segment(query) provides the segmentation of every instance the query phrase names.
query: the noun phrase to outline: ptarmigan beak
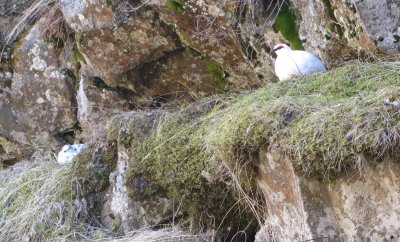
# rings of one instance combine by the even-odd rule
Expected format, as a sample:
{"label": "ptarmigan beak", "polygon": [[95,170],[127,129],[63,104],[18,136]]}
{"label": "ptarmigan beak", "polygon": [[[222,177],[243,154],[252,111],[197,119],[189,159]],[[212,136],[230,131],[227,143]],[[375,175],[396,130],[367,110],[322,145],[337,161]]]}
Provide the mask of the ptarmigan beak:
{"label": "ptarmigan beak", "polygon": [[274,48],[272,50],[275,52],[280,49],[281,49],[285,47],[283,45],[279,45]]}

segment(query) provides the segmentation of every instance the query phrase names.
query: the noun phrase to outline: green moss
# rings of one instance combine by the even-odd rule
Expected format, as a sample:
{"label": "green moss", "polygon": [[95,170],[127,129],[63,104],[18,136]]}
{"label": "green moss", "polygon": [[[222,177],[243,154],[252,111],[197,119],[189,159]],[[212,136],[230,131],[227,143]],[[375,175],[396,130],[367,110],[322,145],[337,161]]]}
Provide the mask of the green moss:
{"label": "green moss", "polygon": [[180,13],[184,12],[184,8],[183,5],[188,1],[186,0],[168,0],[166,4],[167,7],[172,10],[176,12]]}
{"label": "green moss", "polygon": [[222,67],[208,57],[205,57],[205,64],[214,84],[218,86],[220,89],[224,89],[226,84],[227,84],[227,80],[225,77],[225,73]]}
{"label": "green moss", "polygon": [[81,66],[81,62],[85,64],[86,64],[86,61],[84,57],[81,52],[80,53],[77,43],[74,48],[73,56],[74,74],[74,75],[77,81],[78,80],[80,79],[79,74],[79,73]]}
{"label": "green moss", "polygon": [[327,27],[327,29],[334,33],[337,33],[339,37],[344,43],[348,43],[348,41],[344,35],[344,31],[342,26],[339,23],[338,25],[338,21],[334,13],[335,9],[335,7],[331,4],[330,0],[323,0],[324,5],[325,5],[328,12],[329,17],[331,18],[332,22],[328,23],[326,27]]}
{"label": "green moss", "polygon": [[289,8],[288,4],[284,3],[277,16],[273,27],[282,34],[282,35],[290,44],[292,48],[293,49],[300,50],[304,49],[302,43],[302,42],[299,37],[298,28],[296,21],[298,19],[293,9]]}
{"label": "green moss", "polygon": [[48,38],[50,39],[46,39],[46,43],[47,42],[52,45],[52,47],[56,49],[60,49],[64,48],[64,40],[60,38]]}
{"label": "green moss", "polygon": [[12,82],[12,80],[11,79],[7,79],[6,81],[5,79],[4,87],[9,88],[11,88]]}
{"label": "green moss", "polygon": [[109,176],[111,172],[115,168],[117,159],[116,146],[111,142],[105,142],[97,143],[103,146],[91,146],[83,150],[75,159],[74,168],[73,166],[74,175],[82,186],[82,195],[88,200],[88,204],[90,209],[95,210],[95,201],[93,196],[97,194],[107,188],[109,184]]}
{"label": "green moss", "polygon": [[114,2],[114,0],[106,0],[105,6],[108,8],[111,8]]}
{"label": "green moss", "polygon": [[[210,163],[213,154],[204,149],[204,136],[209,132],[202,126],[206,123],[200,119],[211,113],[219,102],[213,99],[209,99],[204,103],[194,104],[179,113],[171,114],[164,118],[161,113],[139,115],[135,114],[128,118],[114,120],[112,127],[122,127],[123,133],[119,132],[118,142],[132,151],[130,155],[132,161],[128,180],[149,180],[158,186],[137,193],[136,183],[132,182],[129,187],[131,199],[150,199],[154,193],[163,194],[180,201],[183,211],[187,212],[197,227],[201,224],[208,226],[215,223],[221,225],[221,233],[228,235],[227,228],[232,228],[234,232],[239,228],[244,228],[248,225],[255,226],[255,221],[252,221],[252,213],[241,205],[235,206],[237,200],[232,197],[240,197],[222,181],[218,179],[211,181],[202,176],[203,171],[214,175],[217,163]],[[223,220],[224,216],[237,218]],[[159,127],[160,119],[165,120]],[[225,201],[222,208],[221,201]],[[115,136],[111,131],[110,136]],[[228,212],[232,209],[232,213]]]}

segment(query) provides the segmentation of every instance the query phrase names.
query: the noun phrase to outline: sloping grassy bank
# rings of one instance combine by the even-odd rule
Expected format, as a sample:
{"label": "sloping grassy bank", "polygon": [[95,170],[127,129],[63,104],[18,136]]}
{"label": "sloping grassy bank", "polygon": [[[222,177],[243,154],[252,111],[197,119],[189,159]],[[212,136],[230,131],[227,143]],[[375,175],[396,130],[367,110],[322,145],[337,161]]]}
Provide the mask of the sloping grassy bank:
{"label": "sloping grassy bank", "polygon": [[161,111],[153,112],[127,114],[114,118],[109,129],[109,136],[131,151],[131,167],[129,180],[134,180],[138,177],[145,178],[158,185],[156,189],[149,187],[145,193],[138,194],[139,189],[132,183],[130,190],[132,199],[145,199],[155,193],[163,192],[181,202],[183,210],[198,224],[218,227],[223,234],[248,228],[251,232],[261,220],[264,205],[258,194],[254,179],[257,175],[258,151],[262,148],[267,150],[273,147],[279,150],[290,158],[298,170],[315,179],[332,179],[356,167],[362,166],[364,162],[375,162],[386,156],[396,155],[399,149],[400,135],[400,115],[397,109],[383,103],[386,97],[397,98],[400,93],[400,63],[387,63],[383,64],[350,65],[327,73],[305,77],[295,82],[290,81],[274,84],[246,95],[211,97],[191,105],[182,111],[171,113]]}

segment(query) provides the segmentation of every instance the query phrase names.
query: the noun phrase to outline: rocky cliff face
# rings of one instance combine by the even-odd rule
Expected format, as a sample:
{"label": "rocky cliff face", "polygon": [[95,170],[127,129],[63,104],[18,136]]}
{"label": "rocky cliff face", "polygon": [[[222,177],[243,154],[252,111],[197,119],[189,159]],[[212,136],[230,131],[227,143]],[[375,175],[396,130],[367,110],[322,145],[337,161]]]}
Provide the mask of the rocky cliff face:
{"label": "rocky cliff face", "polygon": [[[398,142],[398,117],[395,110],[382,104],[387,95],[396,102],[398,85],[398,64],[367,68],[354,66],[359,72],[342,69],[322,79],[311,78],[315,85],[299,85],[295,88],[275,83],[273,45],[286,42],[294,49],[304,49],[318,55],[329,69],[335,69],[350,60],[396,59],[400,53],[400,2],[392,0],[382,1],[315,0],[234,1],[170,0],[166,1],[100,0],[21,1],[0,0],[0,46],[2,50],[0,68],[0,167],[12,169],[14,164],[28,159],[39,150],[57,151],[64,143],[89,142],[91,153],[76,160],[83,181],[95,176],[99,183],[85,182],[88,192],[83,195],[95,215],[107,228],[128,232],[135,229],[169,222],[190,220],[193,226],[218,229],[220,238],[227,239],[247,227],[250,237],[260,241],[277,239],[288,240],[324,238],[350,240],[360,238],[376,239],[398,234],[397,211],[389,216],[385,212],[397,207],[395,200],[398,188],[395,147]],[[368,164],[361,174],[372,173],[374,177],[346,178],[342,173]],[[256,101],[249,91],[262,87],[276,87],[275,91],[263,94],[277,102],[267,101],[258,93]],[[14,36],[6,43],[7,37],[21,16],[28,16]],[[326,132],[342,138],[341,142],[326,138]],[[288,148],[285,152],[278,153],[273,145]],[[375,161],[384,159],[385,163],[375,166]],[[256,109],[263,102],[267,110]],[[300,98],[300,94],[313,101],[307,102]],[[327,121],[326,116],[340,117]],[[348,128],[341,123],[353,123]],[[321,126],[309,125],[322,122]],[[357,215],[358,208],[364,215]],[[352,159],[358,162],[345,163]]]}
{"label": "rocky cliff face", "polygon": [[399,214],[392,209],[398,207],[399,184],[398,177],[399,168],[397,159],[388,159],[373,167],[365,167],[362,172],[349,173],[333,182],[322,182],[307,178],[295,172],[290,159],[280,156],[275,152],[261,152],[261,158],[260,176],[257,181],[262,190],[268,205],[268,215],[262,228],[256,236],[256,241],[266,241],[278,238],[283,238],[288,241],[302,241],[310,239],[356,241],[361,239],[380,240],[390,240],[397,237],[399,230]]}

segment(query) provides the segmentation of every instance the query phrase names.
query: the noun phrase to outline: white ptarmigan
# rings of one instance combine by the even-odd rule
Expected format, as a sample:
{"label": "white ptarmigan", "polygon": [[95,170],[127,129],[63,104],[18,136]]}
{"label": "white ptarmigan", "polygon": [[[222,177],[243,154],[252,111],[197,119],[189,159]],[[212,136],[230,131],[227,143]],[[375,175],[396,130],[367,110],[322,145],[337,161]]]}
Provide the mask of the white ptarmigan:
{"label": "white ptarmigan", "polygon": [[73,145],[67,145],[63,146],[62,150],[60,151],[58,155],[57,160],[60,165],[63,165],[68,164],[72,162],[74,157],[80,153],[82,149],[86,148],[86,145],[84,144],[75,144]]}
{"label": "white ptarmigan", "polygon": [[275,72],[278,77],[280,81],[288,80],[295,76],[302,76],[311,74],[319,72],[325,72],[327,71],[325,67],[321,61],[315,56],[309,52],[297,50],[293,50],[288,46],[284,44],[279,44],[274,47],[273,50],[277,55],[277,58],[275,62]]}

